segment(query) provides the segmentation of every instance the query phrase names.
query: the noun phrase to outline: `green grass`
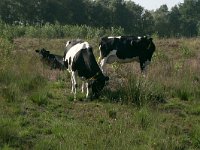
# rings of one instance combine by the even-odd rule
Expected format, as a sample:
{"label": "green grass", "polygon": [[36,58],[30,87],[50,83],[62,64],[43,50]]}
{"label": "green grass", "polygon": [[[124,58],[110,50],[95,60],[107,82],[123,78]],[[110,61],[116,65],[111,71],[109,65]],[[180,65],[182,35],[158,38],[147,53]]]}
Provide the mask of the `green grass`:
{"label": "green grass", "polygon": [[[38,56],[34,50],[40,47],[45,47],[55,53],[59,54],[63,54],[62,45],[67,39],[56,39],[54,40],[40,39],[40,46],[37,39],[18,38],[11,41],[5,39],[1,39],[0,56],[2,57],[0,66],[1,70],[0,75],[0,149],[8,150],[9,149],[95,149],[154,149],[159,150],[196,149],[200,149],[200,141],[199,143],[200,130],[199,126],[200,120],[199,116],[200,112],[200,96],[199,71],[198,67],[199,61],[199,51],[198,46],[200,43],[200,39],[168,39],[162,40],[156,39],[157,50],[152,63],[148,69],[147,77],[141,77],[138,63],[127,64],[114,69],[108,67],[108,71],[110,78],[110,84],[103,90],[100,98],[92,101],[84,101],[85,95],[81,94],[79,88],[77,101],[73,102],[73,94],[70,93],[71,87],[69,74],[65,72],[55,71],[49,70],[48,66],[42,64]],[[93,39],[89,40],[94,46],[94,53],[98,57],[97,44],[98,39]],[[183,45],[187,45],[187,49],[192,51],[192,55],[183,51]]]}

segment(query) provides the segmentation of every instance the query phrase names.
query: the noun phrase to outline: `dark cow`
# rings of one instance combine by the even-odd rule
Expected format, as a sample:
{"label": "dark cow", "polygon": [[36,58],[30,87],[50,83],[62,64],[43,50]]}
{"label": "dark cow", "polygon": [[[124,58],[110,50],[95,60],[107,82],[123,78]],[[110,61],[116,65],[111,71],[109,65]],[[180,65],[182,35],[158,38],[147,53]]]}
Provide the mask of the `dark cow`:
{"label": "dark cow", "polygon": [[64,54],[64,63],[68,70],[71,75],[72,89],[72,93],[74,93],[74,99],[76,99],[77,80],[77,76],[79,76],[83,81],[82,88],[82,92],[84,92],[84,90],[85,86],[87,91],[86,94],[86,98],[96,98],[99,96],[99,92],[102,90],[105,85],[106,81],[110,80],[109,79],[108,77],[104,76],[95,59],[92,48],[89,44],[90,43],[80,40],[71,40],[73,41],[68,41],[66,45],[66,50]]}
{"label": "dark cow", "polygon": [[155,46],[152,40],[154,39],[144,36],[144,37],[124,36],[121,36],[117,37],[103,37],[100,42],[99,46],[100,52],[100,58],[99,56],[100,65],[103,72],[105,68],[104,68],[106,63],[110,64],[114,62],[119,62],[123,63],[127,62],[136,61],[140,63],[140,67],[142,72],[144,71],[146,66],[150,63],[152,56],[155,50]]}
{"label": "dark cow", "polygon": [[50,66],[51,64],[51,69],[58,69],[63,70],[65,69],[63,59],[63,57],[59,55],[53,54],[52,54],[48,51],[43,48],[40,50],[34,50],[38,53],[39,53],[42,59],[42,60],[46,61]]}

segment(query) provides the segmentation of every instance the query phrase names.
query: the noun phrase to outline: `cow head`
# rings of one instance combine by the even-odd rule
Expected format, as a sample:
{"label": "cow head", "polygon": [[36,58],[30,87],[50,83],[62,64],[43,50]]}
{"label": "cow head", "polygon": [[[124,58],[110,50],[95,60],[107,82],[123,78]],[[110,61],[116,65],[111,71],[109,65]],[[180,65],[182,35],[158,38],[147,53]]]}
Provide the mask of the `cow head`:
{"label": "cow head", "polygon": [[146,36],[142,36],[144,37],[138,38],[139,39],[135,42],[137,43],[136,46],[137,47],[150,57],[152,56],[154,51],[155,51],[155,44],[153,42],[153,38]]}
{"label": "cow head", "polygon": [[141,37],[139,41],[137,42],[139,42],[141,47],[146,50],[155,51],[155,46],[153,42],[153,38],[146,36],[142,36],[144,37]]}
{"label": "cow head", "polygon": [[102,75],[102,76],[96,79],[91,81],[89,85],[89,88],[91,88],[92,94],[92,98],[98,98],[99,96],[99,94],[102,90],[106,84],[106,81],[110,80],[109,79],[109,77],[107,76]]}
{"label": "cow head", "polygon": [[48,58],[48,57],[50,53],[50,52],[46,50],[43,48],[40,50],[35,50],[38,54],[39,52],[39,55],[43,58]]}

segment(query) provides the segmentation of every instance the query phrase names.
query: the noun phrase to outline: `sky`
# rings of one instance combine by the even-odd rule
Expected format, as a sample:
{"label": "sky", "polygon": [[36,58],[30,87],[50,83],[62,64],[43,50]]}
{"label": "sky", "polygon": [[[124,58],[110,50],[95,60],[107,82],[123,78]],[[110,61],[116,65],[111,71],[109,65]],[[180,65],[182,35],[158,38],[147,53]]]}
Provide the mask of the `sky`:
{"label": "sky", "polygon": [[138,4],[148,10],[153,10],[154,8],[154,10],[158,9],[161,5],[165,4],[167,5],[169,10],[174,6],[177,4],[182,3],[183,3],[184,0],[131,0],[133,1],[137,4]]}

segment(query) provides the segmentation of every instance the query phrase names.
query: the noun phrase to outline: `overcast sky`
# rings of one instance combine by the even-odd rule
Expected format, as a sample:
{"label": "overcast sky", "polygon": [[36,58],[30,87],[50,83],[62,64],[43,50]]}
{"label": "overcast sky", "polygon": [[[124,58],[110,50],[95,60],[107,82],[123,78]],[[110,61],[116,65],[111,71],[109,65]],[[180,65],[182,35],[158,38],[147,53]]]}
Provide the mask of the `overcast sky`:
{"label": "overcast sky", "polygon": [[138,4],[146,9],[150,10],[154,9],[154,10],[158,9],[161,5],[166,4],[167,4],[167,5],[170,11],[171,7],[172,7],[176,5],[176,4],[183,3],[184,0],[131,0],[133,1],[137,4]]}

